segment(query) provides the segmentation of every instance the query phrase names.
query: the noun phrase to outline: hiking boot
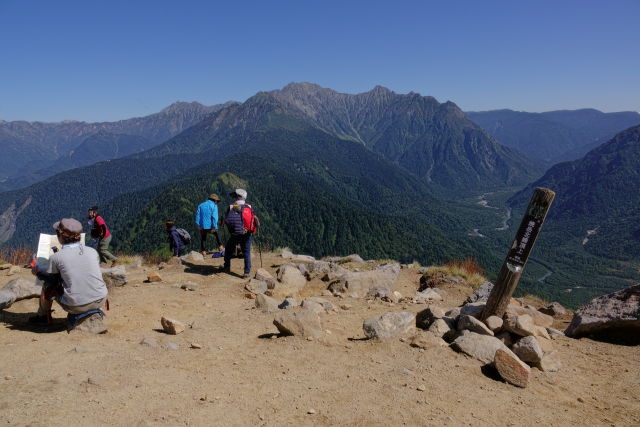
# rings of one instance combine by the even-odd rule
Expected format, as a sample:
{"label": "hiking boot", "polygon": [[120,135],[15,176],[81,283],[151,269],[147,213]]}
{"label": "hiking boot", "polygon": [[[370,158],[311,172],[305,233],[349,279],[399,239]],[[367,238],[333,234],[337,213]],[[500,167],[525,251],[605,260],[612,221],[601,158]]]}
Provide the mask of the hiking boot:
{"label": "hiking boot", "polygon": [[201,254],[204,256],[202,257],[206,257],[207,253],[206,251],[202,251]]}
{"label": "hiking boot", "polygon": [[35,324],[46,324],[48,323],[48,319],[47,316],[43,315],[33,315],[35,316],[30,316],[28,319],[28,323]]}
{"label": "hiking boot", "polygon": [[248,273],[244,273],[242,277],[243,279],[247,279],[250,278],[250,274]]}

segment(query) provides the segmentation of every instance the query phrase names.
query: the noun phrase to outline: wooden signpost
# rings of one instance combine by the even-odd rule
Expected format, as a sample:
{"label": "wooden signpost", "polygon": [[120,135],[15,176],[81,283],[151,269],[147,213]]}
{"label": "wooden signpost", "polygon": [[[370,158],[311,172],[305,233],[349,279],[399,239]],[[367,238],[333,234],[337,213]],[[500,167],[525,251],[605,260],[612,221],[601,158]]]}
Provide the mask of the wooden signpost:
{"label": "wooden signpost", "polygon": [[481,321],[493,315],[502,317],[506,311],[510,300],[516,288],[534,244],[543,224],[549,209],[555,197],[555,192],[545,188],[536,188],[528,206],[515,238],[503,264],[495,284],[489,296],[484,310],[481,315]]}

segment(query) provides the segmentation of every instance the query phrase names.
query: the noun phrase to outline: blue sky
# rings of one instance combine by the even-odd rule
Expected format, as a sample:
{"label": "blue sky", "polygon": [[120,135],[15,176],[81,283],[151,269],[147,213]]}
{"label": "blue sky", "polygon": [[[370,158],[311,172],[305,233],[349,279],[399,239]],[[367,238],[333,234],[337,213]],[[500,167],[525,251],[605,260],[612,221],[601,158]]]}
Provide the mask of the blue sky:
{"label": "blue sky", "polygon": [[436,97],[440,102],[451,100],[467,111],[503,108],[530,111],[592,107],[605,111],[640,110],[640,0],[468,1],[266,1],[54,1],[0,0],[0,119],[53,121],[72,119],[91,121],[116,120],[153,113],[176,101],[198,101],[208,105],[233,100],[242,101],[261,90],[277,89],[291,82],[309,81],[347,93],[364,92],[379,84],[401,93],[412,91]]}

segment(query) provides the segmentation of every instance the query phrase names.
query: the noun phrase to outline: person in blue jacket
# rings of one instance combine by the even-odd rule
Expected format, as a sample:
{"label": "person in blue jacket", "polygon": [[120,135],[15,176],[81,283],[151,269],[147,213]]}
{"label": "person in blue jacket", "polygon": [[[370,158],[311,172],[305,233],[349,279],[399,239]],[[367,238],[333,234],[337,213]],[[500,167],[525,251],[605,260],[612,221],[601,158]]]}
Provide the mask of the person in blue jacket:
{"label": "person in blue jacket", "polygon": [[186,247],[182,239],[177,231],[174,221],[168,219],[165,224],[165,228],[168,235],[169,245],[173,256],[180,256],[184,254]]}
{"label": "person in blue jacket", "polygon": [[200,204],[197,209],[195,217],[195,222],[200,234],[200,249],[203,255],[206,255],[206,243],[207,235],[212,234],[214,235],[217,242],[218,249],[221,250],[224,248],[221,243],[218,233],[218,209],[217,205],[221,200],[217,194],[211,194],[206,201]]}

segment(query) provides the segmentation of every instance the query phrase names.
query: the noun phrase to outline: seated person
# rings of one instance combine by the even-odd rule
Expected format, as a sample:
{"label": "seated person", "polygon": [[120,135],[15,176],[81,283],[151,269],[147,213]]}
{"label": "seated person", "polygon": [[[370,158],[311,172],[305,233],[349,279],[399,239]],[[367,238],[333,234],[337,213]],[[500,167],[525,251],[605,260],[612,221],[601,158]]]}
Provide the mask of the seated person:
{"label": "seated person", "polygon": [[65,218],[52,225],[62,246],[60,250],[50,257],[47,272],[40,272],[35,264],[31,270],[43,283],[38,315],[32,317],[28,320],[35,323],[51,321],[52,304],[53,298],[69,314],[68,318],[73,328],[77,316],[93,311],[104,315],[99,309],[104,305],[107,297],[107,288],[103,280],[99,264],[99,256],[95,249],[82,245],[80,241],[82,231],[82,225],[79,221],[69,218]]}

